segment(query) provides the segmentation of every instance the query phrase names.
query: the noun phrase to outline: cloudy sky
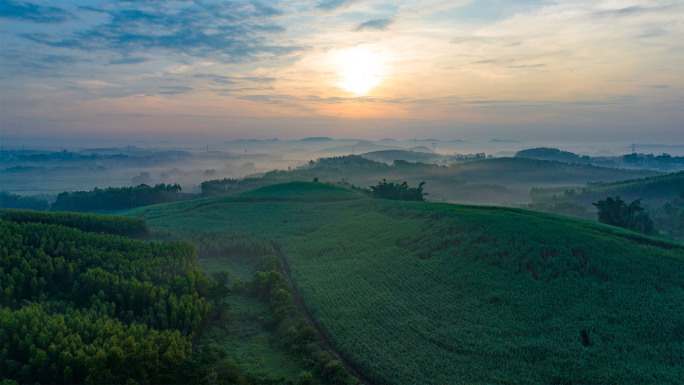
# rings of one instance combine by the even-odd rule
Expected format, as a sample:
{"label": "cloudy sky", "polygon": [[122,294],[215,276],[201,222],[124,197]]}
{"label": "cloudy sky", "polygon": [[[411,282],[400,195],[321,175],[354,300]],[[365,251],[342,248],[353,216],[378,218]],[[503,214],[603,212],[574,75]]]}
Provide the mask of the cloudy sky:
{"label": "cloudy sky", "polygon": [[483,140],[498,138],[525,140],[657,142],[682,144],[684,138],[684,1],[650,0],[575,0],[571,1],[491,0],[362,1],[358,0],[224,1],[172,1],[150,0],[122,1],[3,1],[0,5],[0,119],[3,137],[220,139],[325,136],[379,139],[384,137]]}

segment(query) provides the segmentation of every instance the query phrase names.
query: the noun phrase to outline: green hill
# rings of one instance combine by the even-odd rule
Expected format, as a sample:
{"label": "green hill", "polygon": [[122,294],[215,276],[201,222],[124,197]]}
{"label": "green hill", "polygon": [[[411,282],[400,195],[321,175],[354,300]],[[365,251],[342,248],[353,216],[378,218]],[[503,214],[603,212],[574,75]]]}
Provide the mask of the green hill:
{"label": "green hill", "polygon": [[130,212],[147,219],[154,234],[189,239],[261,236],[281,251],[287,270],[312,317],[333,346],[366,377],[376,384],[430,384],[463,383],[530,384],[678,383],[684,376],[684,264],[683,245],[584,220],[514,209],[368,199],[361,194],[320,184],[290,183],[243,194],[142,208]]}
{"label": "green hill", "polygon": [[684,171],[680,171],[651,177],[625,180],[613,182],[598,182],[590,183],[583,187],[570,186],[551,188],[537,188],[532,190],[531,195],[535,201],[554,200],[558,201],[569,200],[578,202],[590,206],[592,202],[610,196],[620,196],[624,199],[631,200],[642,198],[647,202],[654,205],[661,204],[665,201],[674,198],[680,190],[684,192]]}
{"label": "green hill", "polygon": [[530,193],[533,202],[525,207],[535,210],[566,214],[580,217],[595,218],[595,208],[592,203],[610,197],[620,196],[624,200],[628,202],[638,199],[642,199],[647,211],[652,218],[658,231],[675,239],[684,240],[684,171],[680,171],[646,178],[632,179],[609,183],[605,182],[590,183],[583,187],[570,186],[547,188],[533,188]]}

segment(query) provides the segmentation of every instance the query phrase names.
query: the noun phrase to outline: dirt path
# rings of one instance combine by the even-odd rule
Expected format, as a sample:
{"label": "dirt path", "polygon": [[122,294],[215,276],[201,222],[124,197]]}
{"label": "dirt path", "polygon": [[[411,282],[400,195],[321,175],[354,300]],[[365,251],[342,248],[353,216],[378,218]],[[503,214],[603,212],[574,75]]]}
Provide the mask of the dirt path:
{"label": "dirt path", "polygon": [[277,245],[273,245],[282,269],[281,273],[284,275],[291,289],[295,302],[301,313],[304,317],[308,325],[315,329],[317,335],[320,341],[322,341],[325,349],[331,357],[341,362],[352,375],[361,381],[362,384],[367,385],[373,385],[373,383],[363,376],[360,372],[355,369],[347,359],[338,352],[326,337],[319,326],[308,311],[291,277],[289,265],[287,263],[280,249]]}

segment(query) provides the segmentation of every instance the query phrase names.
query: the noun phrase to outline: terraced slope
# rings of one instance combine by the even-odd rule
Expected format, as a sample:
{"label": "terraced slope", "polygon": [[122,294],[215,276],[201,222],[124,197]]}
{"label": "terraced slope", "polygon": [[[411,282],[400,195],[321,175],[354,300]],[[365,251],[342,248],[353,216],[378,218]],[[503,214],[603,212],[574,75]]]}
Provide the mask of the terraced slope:
{"label": "terraced slope", "polygon": [[368,378],[379,384],[430,384],[463,383],[529,384],[678,383],[684,376],[684,246],[587,221],[514,209],[374,200],[352,192],[321,184],[291,183],[235,196],[156,206],[131,213],[144,216],[159,234],[177,233],[179,237],[255,235],[269,239],[280,248],[289,265],[290,273],[309,311],[330,341]]}

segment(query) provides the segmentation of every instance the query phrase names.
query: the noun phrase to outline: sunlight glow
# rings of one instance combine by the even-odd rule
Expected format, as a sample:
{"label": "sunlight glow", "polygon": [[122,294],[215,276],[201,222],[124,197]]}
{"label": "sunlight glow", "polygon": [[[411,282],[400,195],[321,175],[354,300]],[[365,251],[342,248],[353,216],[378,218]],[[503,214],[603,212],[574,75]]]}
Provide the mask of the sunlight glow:
{"label": "sunlight glow", "polygon": [[331,60],[337,68],[337,73],[340,79],[335,85],[357,95],[364,95],[370,92],[370,90],[380,84],[387,77],[387,58],[376,52],[369,46],[361,45],[356,47],[347,48],[336,51],[331,54]]}

